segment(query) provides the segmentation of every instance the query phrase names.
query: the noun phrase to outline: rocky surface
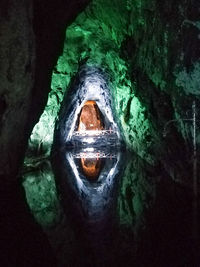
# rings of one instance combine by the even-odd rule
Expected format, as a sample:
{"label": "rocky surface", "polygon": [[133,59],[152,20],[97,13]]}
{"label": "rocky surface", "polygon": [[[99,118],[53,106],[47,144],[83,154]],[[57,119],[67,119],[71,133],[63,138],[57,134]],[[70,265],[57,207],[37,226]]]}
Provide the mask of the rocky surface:
{"label": "rocky surface", "polygon": [[[86,65],[101,68],[108,78],[108,84],[114,103],[113,111],[116,118],[120,120],[124,137],[128,148],[135,151],[146,163],[167,173],[175,181],[191,189],[195,174],[194,169],[194,112],[198,121],[200,105],[199,71],[200,41],[199,17],[200,7],[198,1],[160,1],[122,1],[117,0],[110,2],[102,0],[95,0],[67,27],[63,50],[52,73],[51,91],[48,98],[48,103],[38,123],[33,130],[29,144],[29,151],[39,151],[43,155],[49,155],[51,145],[53,141],[53,131],[61,103],[64,95],[70,87],[81,66]],[[142,211],[148,200],[143,199],[144,193],[140,194],[140,186],[144,192],[150,190],[150,199],[154,198],[153,187],[148,185],[151,181],[143,178],[142,173],[136,172],[135,176],[131,170],[123,182],[119,201],[121,217],[130,224]],[[195,121],[196,133],[197,157],[200,141],[199,122]],[[155,174],[151,177],[160,176]],[[131,209],[135,210],[133,215]]]}
{"label": "rocky surface", "polygon": [[[199,7],[197,1],[172,4],[166,1],[163,5],[158,1],[127,1],[122,4],[119,0],[115,0],[113,4],[100,0],[91,3],[66,30],[66,36],[62,54],[59,58],[52,75],[52,83],[47,105],[45,110],[32,134],[30,144],[37,147],[39,143],[46,143],[51,144],[53,139],[53,128],[64,93],[69,87],[70,82],[82,64],[86,64],[102,68],[107,74],[110,79],[110,90],[113,95],[117,117],[121,122],[127,145],[150,163],[155,164],[158,158],[166,159],[164,155],[167,149],[171,153],[170,157],[174,162],[174,149],[179,155],[182,150],[192,151],[192,104],[195,99],[197,111],[199,107],[199,87],[198,83],[199,77],[199,24],[198,17]],[[167,143],[163,142],[165,129],[167,133]],[[170,119],[174,121],[165,127]],[[197,142],[199,142],[199,133],[197,133]],[[186,122],[185,118],[190,119]]]}
{"label": "rocky surface", "polygon": [[[176,246],[176,231],[180,232],[180,241],[184,233],[190,237],[192,210],[190,190],[194,177],[195,171],[199,166],[194,164],[194,144],[197,144],[197,157],[199,157],[199,147],[200,137],[199,130],[200,90],[199,86],[200,76],[200,6],[198,0],[173,1],[169,0],[134,0],[119,1],[94,0],[83,10],[88,2],[84,0],[70,1],[59,0],[55,1],[43,1],[5,0],[0,2],[0,84],[0,176],[2,184],[13,182],[16,178],[24,159],[24,154],[30,134],[25,170],[31,166],[38,171],[36,175],[28,171],[25,175],[24,185],[28,202],[38,222],[46,229],[55,226],[54,231],[48,233],[54,235],[52,245],[59,250],[60,243],[56,244],[64,228],[69,239],[73,239],[66,225],[56,226],[61,212],[53,176],[41,162],[35,161],[34,157],[44,158],[49,156],[53,139],[55,123],[64,95],[69,88],[82,65],[99,68],[105,73],[108,79],[108,87],[112,96],[114,117],[119,119],[128,149],[135,151],[141,158],[134,157],[126,167],[124,179],[121,184],[118,201],[118,213],[121,226],[128,229],[122,244],[126,249],[126,239],[131,235],[130,229],[135,233],[146,227],[145,220],[151,207],[155,202],[154,217],[160,220],[158,224],[159,228],[149,232],[162,237],[166,229],[163,241],[163,260],[165,260],[165,251],[169,251],[173,263],[174,248],[172,240]],[[22,206],[22,200],[12,219],[14,196],[15,187],[3,196],[6,203],[1,211],[6,211],[6,221],[18,219],[18,211],[22,213],[28,209]],[[174,186],[166,177],[171,178],[187,188],[186,191],[179,187],[179,197],[172,194]],[[6,237],[11,237],[13,232],[5,223]],[[153,220],[149,222],[149,229],[155,228]],[[20,238],[23,236],[23,229],[19,222]],[[173,230],[165,222],[170,219]],[[180,218],[188,222],[180,225]],[[194,140],[194,126],[196,126],[196,139]],[[151,249],[151,237],[147,246]],[[24,239],[22,250],[27,246]],[[65,245],[61,245],[64,256]],[[164,244],[167,239],[170,247]],[[66,243],[63,237],[61,244]],[[197,122],[193,121],[196,114]],[[27,230],[28,236],[30,231],[28,226]],[[67,244],[68,253],[71,253]]]}
{"label": "rocky surface", "polygon": [[23,162],[23,154],[25,147],[26,131],[26,127],[31,100],[31,94],[34,80],[35,58],[35,40],[32,25],[33,13],[32,4],[25,1],[14,1],[10,2],[2,1],[0,4],[1,15],[0,22],[0,34],[1,38],[0,51],[1,56],[0,61],[0,81],[1,85],[0,92],[0,149],[1,153],[0,166],[0,176],[16,176],[20,164]]}
{"label": "rocky surface", "polygon": [[23,162],[25,149],[26,149],[28,138],[33,127],[39,118],[46,103],[48,91],[50,87],[51,73],[64,38],[64,30],[67,24],[69,24],[87,3],[87,1],[64,1],[60,0],[53,3],[46,1],[23,1],[13,0],[11,1],[1,1],[0,6],[1,13],[0,24],[0,34],[1,38],[0,51],[1,56],[0,61],[0,68],[1,74],[0,79],[1,83],[0,96],[0,149],[1,153],[0,168],[1,182],[3,177],[8,181],[14,180]]}

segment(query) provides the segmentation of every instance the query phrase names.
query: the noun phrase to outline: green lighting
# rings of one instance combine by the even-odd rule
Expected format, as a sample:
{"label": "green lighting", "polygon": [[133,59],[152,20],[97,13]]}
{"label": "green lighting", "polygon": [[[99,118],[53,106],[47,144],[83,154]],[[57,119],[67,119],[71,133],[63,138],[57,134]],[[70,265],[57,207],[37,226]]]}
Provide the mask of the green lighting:
{"label": "green lighting", "polygon": [[[128,161],[125,170],[121,183],[120,190],[118,198],[118,211],[119,223],[126,228],[132,229],[136,234],[141,230],[145,228],[146,222],[146,218],[148,211],[154,203],[156,196],[156,180],[148,177],[149,173],[148,172],[148,166],[146,163],[144,164],[145,161],[133,154],[131,161]],[[156,178],[156,172],[155,175]]]}
{"label": "green lighting", "polygon": [[24,174],[24,180],[23,185],[25,190],[27,201],[32,212],[34,216],[38,223],[45,227],[50,227],[57,223],[60,217],[60,207],[59,202],[57,196],[57,192],[55,184],[54,175],[52,171],[50,163],[44,165],[43,167],[42,165],[36,168],[31,172]]}
{"label": "green lighting", "polygon": [[[98,66],[110,75],[110,86],[112,95],[114,96],[116,117],[119,117],[124,133],[128,147],[134,150],[149,161],[152,161],[151,156],[148,156],[148,150],[151,145],[152,141],[144,141],[146,136],[150,136],[151,124],[148,119],[144,116],[145,110],[140,101],[134,94],[135,84],[131,82],[128,70],[130,69],[129,62],[124,59],[121,55],[122,44],[130,33],[129,25],[130,21],[130,8],[141,8],[141,1],[129,1],[124,5],[118,3],[119,1],[115,0],[116,3],[100,0],[96,0],[91,3],[76,19],[66,30],[66,37],[62,54],[58,59],[57,64],[52,74],[51,91],[48,98],[48,102],[39,122],[34,128],[30,139],[29,146],[29,150],[36,150],[40,149],[42,154],[49,154],[53,140],[53,135],[55,123],[65,90],[67,89],[72,78],[77,73],[79,65],[84,63],[91,65]],[[146,142],[145,146],[141,150],[141,145]]]}

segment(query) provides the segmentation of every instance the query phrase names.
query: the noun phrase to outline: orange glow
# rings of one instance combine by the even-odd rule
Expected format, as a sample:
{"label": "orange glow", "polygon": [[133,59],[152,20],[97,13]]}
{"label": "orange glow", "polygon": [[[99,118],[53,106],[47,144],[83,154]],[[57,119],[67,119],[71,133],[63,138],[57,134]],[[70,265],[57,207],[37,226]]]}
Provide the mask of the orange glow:
{"label": "orange glow", "polygon": [[81,110],[78,127],[78,131],[91,130],[102,130],[104,129],[102,120],[100,115],[100,111],[97,105],[96,101],[90,100],[88,102],[87,100]]}
{"label": "orange glow", "polygon": [[101,168],[101,159],[99,159],[81,158],[81,164],[83,171],[83,172],[88,179],[95,180],[98,178]]}

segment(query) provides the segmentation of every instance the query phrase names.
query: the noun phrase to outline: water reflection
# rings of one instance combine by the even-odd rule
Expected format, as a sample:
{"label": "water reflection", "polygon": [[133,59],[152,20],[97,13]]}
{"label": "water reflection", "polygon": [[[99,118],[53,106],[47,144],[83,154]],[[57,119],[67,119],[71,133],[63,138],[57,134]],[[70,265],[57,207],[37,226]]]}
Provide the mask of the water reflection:
{"label": "water reflection", "polygon": [[102,167],[102,159],[94,158],[81,158],[80,164],[81,164],[82,169],[83,173],[90,181],[94,181],[98,179],[100,171]]}
{"label": "water reflection", "polygon": [[[101,261],[105,261],[108,254],[107,252],[112,244],[112,239],[113,231],[116,227],[117,223],[117,211],[118,195],[120,179],[123,173],[125,160],[125,158],[122,163],[122,153],[116,149],[111,151],[105,147],[100,149],[89,147],[80,149],[74,148],[73,150],[67,151],[60,150],[56,155],[53,161],[54,170],[56,177],[57,186],[61,197],[61,202],[66,215],[75,235],[77,253],[82,253],[82,256],[87,255],[87,259],[84,259],[84,266],[102,266]],[[78,267],[80,263],[74,263]],[[90,265],[91,261],[93,265]]]}
{"label": "water reflection", "polygon": [[[72,153],[72,157],[73,157],[76,163],[76,165],[79,165],[80,166],[80,170],[85,177],[87,179],[92,182],[98,180],[98,178],[103,167],[105,162],[103,159],[102,153],[98,151],[95,152],[95,149],[91,147],[87,148],[84,148],[84,149],[74,153]],[[79,159],[78,161],[76,160]]]}
{"label": "water reflection", "polygon": [[[105,149],[101,150],[90,147],[81,149],[75,149],[68,151],[64,149],[57,151],[52,155],[53,167],[55,175],[51,172],[49,163],[43,170],[43,175],[37,171],[27,176],[24,182],[28,202],[39,223],[42,224],[53,248],[60,266],[135,266],[147,266],[156,259],[157,266],[181,266],[186,262],[192,262],[192,254],[195,247],[192,237],[193,226],[191,222],[192,215],[192,203],[188,191],[174,183],[167,175],[160,166],[150,166],[145,161],[134,154],[128,155],[116,150]],[[97,176],[93,178],[89,177],[83,170],[81,160],[101,161]],[[54,205],[55,196],[60,205]],[[52,218],[52,220],[46,222],[47,218]],[[56,188],[54,185],[55,177]],[[196,244],[198,241],[196,236]]]}
{"label": "water reflection", "polygon": [[[71,205],[77,207],[77,211],[79,214],[77,218],[79,222],[81,217],[85,224],[86,223],[99,222],[108,220],[107,216],[110,217],[113,212],[113,205],[116,205],[117,199],[117,190],[119,182],[120,174],[122,174],[121,153],[119,150],[110,151],[106,148],[97,149],[89,147],[89,148],[78,149],[76,148],[70,151],[60,151],[59,158],[57,154],[56,159],[60,158],[61,159],[54,164],[54,168],[57,175],[57,182],[62,184],[62,188],[58,185],[61,190],[62,197],[64,204],[66,201],[66,195],[71,195],[71,201],[73,198],[73,204],[70,200]],[[67,204],[67,209],[69,208],[69,204]],[[62,173],[59,171],[62,170]]]}

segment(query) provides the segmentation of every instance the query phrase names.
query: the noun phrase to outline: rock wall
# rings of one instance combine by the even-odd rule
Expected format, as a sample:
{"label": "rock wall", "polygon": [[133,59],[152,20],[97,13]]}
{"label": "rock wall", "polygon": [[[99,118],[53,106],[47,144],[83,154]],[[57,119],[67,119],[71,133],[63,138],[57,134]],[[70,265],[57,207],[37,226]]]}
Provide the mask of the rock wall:
{"label": "rock wall", "polygon": [[[109,86],[115,102],[115,114],[120,120],[128,148],[135,151],[143,159],[130,163],[128,167],[122,182],[118,201],[121,224],[131,226],[135,231],[144,227],[145,215],[155,198],[155,184],[159,180],[170,177],[191,189],[194,176],[193,139],[193,124],[194,110],[191,106],[196,105],[196,115],[198,121],[200,108],[199,83],[200,71],[199,67],[200,51],[200,25],[199,19],[200,7],[197,0],[173,1],[146,0],[126,1],[115,0],[111,2],[103,0],[94,0],[73,22],[66,30],[66,34],[63,49],[52,74],[51,90],[49,94],[47,105],[38,123],[35,127],[31,136],[27,155],[31,158],[33,154],[41,156],[49,155],[52,143],[55,123],[64,94],[69,87],[80,66],[84,64],[101,68],[109,78]],[[198,128],[196,131],[197,157],[199,155],[200,134]],[[195,122],[198,127],[199,122]]]}
{"label": "rock wall", "polygon": [[64,29],[74,18],[87,3],[87,1],[65,1],[61,0],[52,2],[46,1],[27,1],[11,0],[9,1],[1,1],[0,6],[0,52],[1,56],[0,61],[0,81],[1,85],[0,92],[0,149],[1,153],[0,166],[0,171],[1,181],[5,178],[8,182],[13,180],[19,172],[20,167],[23,162],[28,139],[34,125],[39,118],[46,104],[48,92],[50,87],[51,73],[64,38]]}
{"label": "rock wall", "polygon": [[[175,162],[179,156],[181,162],[187,162],[189,158],[180,156],[188,153],[191,158],[193,129],[192,122],[193,115],[192,107],[194,100],[196,104],[196,111],[200,109],[199,96],[199,23],[198,19],[199,7],[197,1],[172,2],[166,1],[162,2],[153,0],[124,1],[116,0],[112,3],[102,0],[95,0],[89,5],[66,30],[66,35],[62,53],[58,60],[52,75],[51,90],[45,110],[34,130],[30,139],[30,149],[48,154],[53,140],[53,128],[64,93],[69,87],[71,81],[82,64],[100,67],[110,76],[110,89],[114,98],[116,115],[120,120],[128,147],[136,152],[151,164],[155,164],[158,160]],[[199,133],[197,132],[197,144],[200,140]]]}
{"label": "rock wall", "polygon": [[1,85],[0,92],[0,149],[1,153],[0,166],[0,176],[14,176],[17,174],[19,166],[23,161],[23,152],[25,148],[26,124],[31,101],[31,94],[33,86],[35,63],[35,40],[32,26],[33,12],[32,3],[27,1],[1,1],[0,6],[1,13],[0,20],[0,52],[1,56],[0,61],[0,81]]}

